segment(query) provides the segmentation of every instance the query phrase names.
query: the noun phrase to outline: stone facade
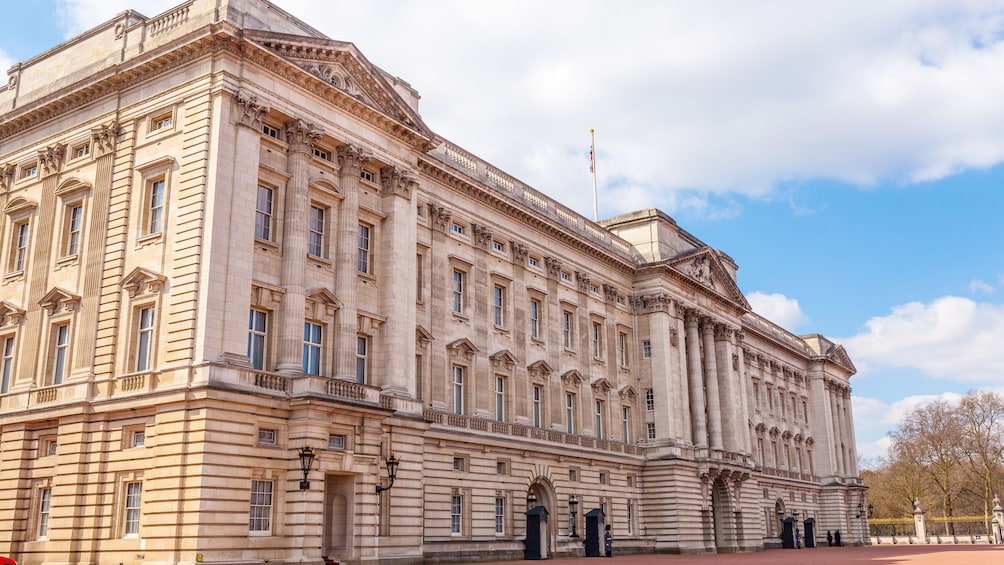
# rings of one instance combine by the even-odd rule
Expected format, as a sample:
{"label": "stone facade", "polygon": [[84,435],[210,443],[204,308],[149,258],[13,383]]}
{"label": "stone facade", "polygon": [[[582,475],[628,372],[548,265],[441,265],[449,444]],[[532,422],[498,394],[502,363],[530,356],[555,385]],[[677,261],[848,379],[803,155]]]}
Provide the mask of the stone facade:
{"label": "stone facade", "polygon": [[[368,62],[352,44],[332,40],[264,0],[192,0],[153,19],[130,12],[12,68],[0,93],[0,348],[0,499],[0,551],[27,563],[359,563],[515,557],[523,555],[529,501],[547,511],[539,548],[546,556],[582,553],[586,512],[601,509],[621,551],[712,552],[748,551],[779,544],[779,511],[816,531],[840,530],[846,543],[867,543],[863,487],[857,473],[848,380],[855,370],[843,348],[818,335],[796,336],[753,314],[735,281],[737,265],[652,209],[593,223],[432,132],[417,113],[417,91]],[[308,489],[301,489],[300,447],[316,451]],[[392,490],[376,491],[388,483],[386,459],[393,453],[401,461]]]}

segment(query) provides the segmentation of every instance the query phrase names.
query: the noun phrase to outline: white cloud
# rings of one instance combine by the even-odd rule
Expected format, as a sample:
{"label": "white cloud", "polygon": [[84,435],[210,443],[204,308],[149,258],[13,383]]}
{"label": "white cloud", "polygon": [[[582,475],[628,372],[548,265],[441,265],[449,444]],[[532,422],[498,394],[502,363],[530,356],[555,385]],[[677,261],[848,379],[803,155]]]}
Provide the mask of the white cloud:
{"label": "white cloud", "polygon": [[[988,167],[1004,159],[1004,73],[1004,6],[993,0],[874,3],[866,0],[757,3],[725,0],[695,3],[636,0],[615,3],[598,0],[471,2],[464,0],[332,0],[319,9],[315,0],[278,0],[278,5],[333,38],[354,42],[371,61],[408,81],[422,93],[423,116],[434,130],[591,218],[591,182],[585,160],[591,127],[596,128],[597,160],[601,189],[601,216],[650,205],[671,211],[707,200],[677,197],[682,189],[766,196],[779,183],[828,178],[867,185],[890,179],[905,182],[936,179],[965,169]],[[64,29],[77,32],[105,20],[130,4],[151,17],[179,1],[59,0]]]}
{"label": "white cloud", "polygon": [[852,396],[852,409],[854,417],[856,446],[859,456],[867,460],[874,460],[886,457],[892,441],[889,432],[898,425],[904,416],[915,408],[928,404],[936,400],[945,400],[951,403],[957,403],[961,398],[960,394],[953,392],[946,392],[936,395],[912,395],[890,403],[875,398]]}
{"label": "white cloud", "polygon": [[1004,305],[981,303],[965,298],[946,296],[927,304],[915,302],[895,307],[890,315],[869,319],[864,332],[852,337],[838,339],[853,355],[861,374],[878,371],[883,367],[913,367],[932,377],[975,383],[994,383],[1000,379],[1000,369],[1004,362]]}
{"label": "white cloud", "polygon": [[797,333],[797,328],[807,323],[809,319],[802,311],[797,299],[790,298],[778,293],[768,294],[756,291],[751,293],[746,297],[755,312],[789,331]]}
{"label": "white cloud", "polygon": [[982,292],[988,294],[993,294],[995,290],[994,287],[982,280],[975,280],[969,283],[969,290],[974,293],[978,292]]}

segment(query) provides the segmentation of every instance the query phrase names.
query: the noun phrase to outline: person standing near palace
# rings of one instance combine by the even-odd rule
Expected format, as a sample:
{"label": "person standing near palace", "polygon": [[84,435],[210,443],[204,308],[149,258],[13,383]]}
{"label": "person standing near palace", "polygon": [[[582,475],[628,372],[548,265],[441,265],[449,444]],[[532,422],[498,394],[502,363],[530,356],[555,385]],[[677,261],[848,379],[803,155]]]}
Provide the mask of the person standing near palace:
{"label": "person standing near palace", "polygon": [[609,524],[605,526],[604,541],[605,557],[612,557],[612,538],[611,527]]}

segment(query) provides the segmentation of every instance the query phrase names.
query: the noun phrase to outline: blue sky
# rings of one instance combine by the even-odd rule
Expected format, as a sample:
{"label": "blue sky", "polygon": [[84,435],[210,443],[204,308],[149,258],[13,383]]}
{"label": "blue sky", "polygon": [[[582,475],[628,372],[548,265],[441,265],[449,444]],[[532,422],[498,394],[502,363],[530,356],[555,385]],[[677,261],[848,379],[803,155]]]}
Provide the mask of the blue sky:
{"label": "blue sky", "polygon": [[[975,387],[1004,391],[1004,163],[1004,6],[995,1],[744,1],[561,0],[494,3],[459,0],[279,1],[278,5],[332,38],[355,43],[370,61],[407,81],[422,94],[420,110],[428,124],[439,133],[590,218],[594,215],[587,159],[590,128],[595,128],[601,218],[639,208],[660,207],[691,233],[732,256],[739,266],[739,284],[757,311],[796,333],[821,333],[844,344],[860,371],[852,380],[858,451],[867,458],[884,454],[887,432],[906,410],[937,397],[953,399]],[[0,38],[0,67],[27,59],[129,7],[151,17],[177,4],[175,0],[50,0],[30,2],[0,0],[9,21],[33,23],[29,26],[7,26]]]}

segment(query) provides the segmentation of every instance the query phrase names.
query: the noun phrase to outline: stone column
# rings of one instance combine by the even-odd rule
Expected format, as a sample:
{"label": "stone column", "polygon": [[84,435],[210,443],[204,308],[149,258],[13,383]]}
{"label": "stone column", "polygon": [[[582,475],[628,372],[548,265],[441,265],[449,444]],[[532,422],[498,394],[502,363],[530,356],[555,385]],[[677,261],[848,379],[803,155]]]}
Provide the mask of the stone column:
{"label": "stone column", "polygon": [[[489,336],[494,327],[493,318],[493,298],[494,286],[488,267],[488,257],[493,239],[493,232],[491,228],[482,224],[472,223],[471,228],[475,248],[473,272],[469,278],[472,300],[472,314],[470,318],[473,329],[473,340],[481,350],[475,355],[480,359],[472,367],[467,393],[470,400],[472,409],[470,413],[479,417],[488,418],[492,416],[491,406],[495,375],[488,357],[492,352],[488,351],[489,343]],[[487,375],[476,375],[473,370],[474,366],[487,368]]]}
{"label": "stone column", "polygon": [[745,454],[752,455],[753,451],[753,443],[749,427],[751,398],[749,392],[749,378],[747,374],[747,365],[743,346],[744,336],[741,330],[736,332],[736,345],[732,354],[737,362],[736,375],[739,385],[739,395],[737,415],[738,421],[737,430],[741,435],[741,446]]}
{"label": "stone column", "polygon": [[844,427],[843,432],[843,436],[847,441],[847,467],[846,471],[849,476],[857,476],[857,469],[855,449],[856,443],[852,421],[852,413],[850,395],[850,388],[843,389],[843,403],[842,422]]}
{"label": "stone column", "polygon": [[834,469],[835,474],[842,475],[844,474],[843,440],[841,431],[838,402],[837,401],[837,386],[832,382],[828,388],[828,392],[831,414],[831,424],[834,449],[833,453],[836,460],[836,464]]}
{"label": "stone column", "polygon": [[382,327],[382,341],[379,348],[383,371],[373,373],[374,384],[389,392],[415,398],[419,396],[415,375],[416,285],[415,281],[416,241],[414,191],[418,184],[413,175],[396,167],[385,167],[379,172],[382,188],[384,219],[378,241],[380,252],[376,258],[382,309],[388,318]]}
{"label": "stone column", "polygon": [[701,329],[704,347],[704,357],[705,379],[708,412],[707,417],[710,436],[710,448],[719,450],[723,449],[722,428],[722,413],[719,386],[719,373],[716,359],[715,336],[715,323],[707,318],[702,321]]}
{"label": "stone column", "polygon": [[[672,300],[666,295],[661,295],[637,297],[634,302],[638,320],[642,314],[647,315],[650,334],[652,388],[655,401],[655,409],[652,414],[657,440],[667,440],[678,436],[672,419],[679,413],[673,403],[678,399],[673,390],[671,372],[672,363],[670,337],[671,319],[668,311]],[[641,422],[645,422],[647,413],[645,391],[641,390],[642,403],[639,416]],[[640,426],[642,437],[647,439],[647,433],[644,426]]]}
{"label": "stone column", "polygon": [[277,372],[289,374],[299,374],[303,372],[302,365],[303,338],[305,314],[305,293],[304,280],[306,268],[309,201],[309,165],[314,141],[324,135],[315,126],[300,119],[295,119],[285,124],[285,131],[289,148],[287,166],[290,177],[287,183],[284,202],[284,227],[283,231],[281,284],[285,289],[280,308],[281,313],[278,326],[278,353]]}
{"label": "stone column", "polygon": [[370,160],[369,154],[359,147],[351,145],[344,145],[338,149],[337,155],[339,167],[339,184],[344,198],[339,206],[335,271],[335,292],[342,304],[337,314],[336,331],[336,379],[356,382],[355,368],[358,324],[357,325],[358,243],[358,212],[360,171],[363,165]]}
{"label": "stone column", "polygon": [[[527,354],[533,347],[529,334],[529,303],[530,299],[526,284],[526,268],[529,252],[528,247],[520,242],[509,240],[509,247],[513,266],[514,282],[512,292],[512,330],[517,351],[523,350],[523,359],[515,366],[511,382],[509,381],[507,394],[510,402],[508,420],[525,425],[530,423],[530,400],[532,392],[526,369],[527,363],[538,360],[528,358]],[[547,319],[538,319],[541,334],[537,338],[543,337]],[[547,310],[542,303],[541,308]],[[544,312],[538,312],[539,317]]]}
{"label": "stone column", "polygon": [[723,448],[731,452],[739,452],[743,444],[738,436],[739,428],[737,414],[737,409],[740,398],[738,394],[738,384],[735,377],[737,370],[732,355],[731,339],[735,329],[723,324],[715,326],[715,354],[719,379],[719,389],[721,401]]}
{"label": "stone column", "polygon": [[708,438],[707,419],[705,411],[704,381],[702,373],[700,354],[700,339],[698,327],[698,313],[693,310],[687,310],[685,314],[686,336],[685,343],[687,362],[688,381],[690,396],[690,408],[694,446],[698,448],[708,448]]}
{"label": "stone column", "polygon": [[[544,260],[547,272],[548,308],[550,322],[546,326],[548,347],[546,349],[549,364],[559,375],[562,370],[562,356],[564,351],[563,338],[563,316],[564,308],[560,300],[559,291],[559,286],[562,264],[560,259],[545,255]],[[544,429],[564,430],[564,402],[562,384],[559,378],[549,378],[546,389],[544,404],[546,408],[541,424]]]}
{"label": "stone column", "polygon": [[[430,324],[430,333],[435,336],[447,335],[447,326],[453,322],[452,305],[452,270],[448,259],[449,247],[447,239],[447,233],[452,220],[452,212],[439,205],[430,203],[428,207],[432,228],[432,242],[429,252],[432,267],[427,275],[433,281],[430,287],[431,300],[427,303],[431,309]],[[443,344],[432,346],[430,352],[429,374],[424,376],[429,382],[430,396],[425,403],[436,409],[447,411],[450,407],[447,391],[447,383],[449,378],[450,362]]]}

